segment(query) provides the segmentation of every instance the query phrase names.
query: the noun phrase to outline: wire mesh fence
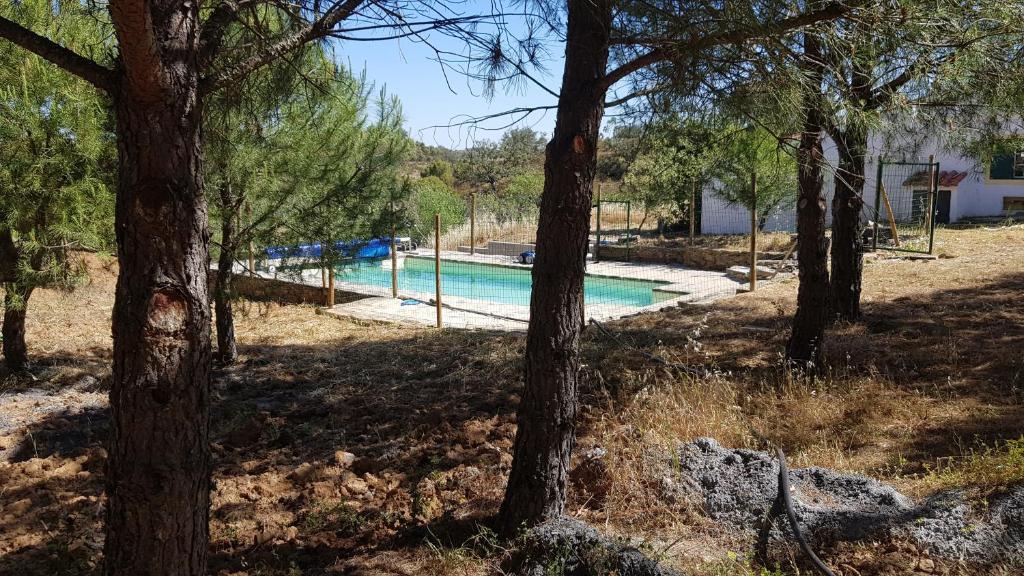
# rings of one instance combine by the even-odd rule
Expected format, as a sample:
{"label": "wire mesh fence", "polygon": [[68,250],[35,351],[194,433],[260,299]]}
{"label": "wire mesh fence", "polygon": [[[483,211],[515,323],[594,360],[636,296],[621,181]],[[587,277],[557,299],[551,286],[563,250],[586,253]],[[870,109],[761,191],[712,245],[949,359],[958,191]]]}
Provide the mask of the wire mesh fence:
{"label": "wire mesh fence", "polygon": [[[937,207],[937,177],[939,173],[939,163],[927,162],[905,162],[886,161],[879,159],[877,167],[874,204],[869,216],[872,223],[872,247],[896,251],[932,253]],[[949,209],[947,196],[946,214]]]}
{"label": "wire mesh fence", "polygon": [[[536,198],[508,199],[489,191],[463,195],[454,194],[443,202],[424,203],[414,196],[394,205],[385,205],[380,220],[387,223],[378,238],[347,238],[323,249],[317,244],[268,249],[256,263],[260,275],[320,285],[330,294],[332,288],[348,295],[335,311],[356,318],[435,325],[439,322],[447,327],[525,330],[529,319],[533,264],[537,258],[536,237],[539,210]],[[690,192],[668,202],[646,202],[621,195],[609,185],[594,195],[585,263],[584,304],[586,317],[607,320],[683,304],[709,301],[749,289],[752,265],[762,283],[786,278],[794,270],[795,220],[793,202],[779,202],[751,211],[751,204],[723,198],[710,180],[689,187]]]}
{"label": "wire mesh fence", "polygon": [[[435,325],[440,321],[446,327],[524,329],[529,321],[534,262],[544,256],[536,252],[539,192],[515,198],[497,189],[462,194],[449,189],[443,197],[424,198],[413,194],[394,203],[378,203],[369,219],[384,222],[379,234],[371,238],[346,238],[321,247],[318,243],[267,249],[256,258],[259,275],[322,286],[328,295],[331,287],[346,295],[341,313],[358,318]],[[674,197],[652,201],[603,182],[595,188],[585,262],[584,303],[587,318],[607,320],[683,304],[705,302],[750,289],[752,277],[763,283],[781,280],[796,271],[796,183],[773,190],[752,180],[728,191],[713,175],[701,181],[683,183]],[[867,179],[862,216],[868,247],[928,253],[943,209],[937,190],[938,163],[877,160],[875,177]],[[830,224],[835,173],[828,169],[823,176],[826,224]]]}

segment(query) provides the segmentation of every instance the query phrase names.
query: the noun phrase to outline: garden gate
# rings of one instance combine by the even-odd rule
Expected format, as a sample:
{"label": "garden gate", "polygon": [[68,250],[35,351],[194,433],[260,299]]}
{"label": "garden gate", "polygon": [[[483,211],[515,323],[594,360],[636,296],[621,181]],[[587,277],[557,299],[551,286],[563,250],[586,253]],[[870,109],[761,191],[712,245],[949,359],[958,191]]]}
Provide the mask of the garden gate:
{"label": "garden gate", "polygon": [[931,254],[934,246],[934,234],[936,221],[939,163],[931,161],[923,162],[888,161],[879,158],[876,181],[872,236],[872,248],[915,253]]}

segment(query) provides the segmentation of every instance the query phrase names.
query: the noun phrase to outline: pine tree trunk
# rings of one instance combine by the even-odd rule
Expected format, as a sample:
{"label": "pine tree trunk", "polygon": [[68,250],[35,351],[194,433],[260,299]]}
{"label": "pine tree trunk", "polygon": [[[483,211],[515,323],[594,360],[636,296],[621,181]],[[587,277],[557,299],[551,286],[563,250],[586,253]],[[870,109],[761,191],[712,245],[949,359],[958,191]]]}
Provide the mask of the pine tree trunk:
{"label": "pine tree trunk", "polygon": [[834,318],[844,321],[856,321],[860,315],[860,302],[863,262],[863,244],[861,219],[867,150],[867,132],[859,127],[851,127],[836,137],[839,160],[836,174],[832,213],[833,217],[831,251],[831,311]]}
{"label": "pine tree trunk", "polygon": [[597,146],[606,89],[600,86],[607,67],[612,11],[610,0],[571,0],[568,4],[566,59],[555,130],[546,150],[545,175],[532,277],[531,318],[527,336],[525,386],[519,410],[513,462],[499,519],[502,534],[512,536],[523,526],[531,526],[564,513],[566,482],[574,438],[579,399],[579,337],[584,324],[583,287]]}
{"label": "pine tree trunk", "polygon": [[104,574],[111,576],[205,576],[208,550],[208,522],[211,463],[209,445],[210,318],[207,276],[208,252],[207,211],[202,189],[201,105],[198,93],[198,5],[166,0],[150,0],[142,5],[110,4],[124,66],[113,95],[120,166],[116,210],[119,270],[113,319],[112,432],[109,450]]}
{"label": "pine tree trunk", "polygon": [[237,346],[234,329],[232,300],[233,294],[233,282],[234,247],[222,243],[218,264],[217,278],[214,295],[216,323],[216,331],[218,347],[218,360],[225,365],[233,364],[237,359]]}
{"label": "pine tree trunk", "polygon": [[237,346],[234,327],[232,302],[235,254],[237,250],[236,219],[230,215],[237,209],[237,203],[232,194],[230,183],[221,188],[221,207],[224,214],[221,224],[221,245],[218,263],[217,281],[214,290],[216,329],[218,348],[218,360],[225,365],[233,364],[237,359]]}
{"label": "pine tree trunk", "polygon": [[28,302],[33,290],[31,286],[16,281],[5,283],[4,288],[4,312],[2,328],[4,365],[9,373],[17,373],[26,369],[28,362],[28,355],[26,341],[26,319]]}
{"label": "pine tree trunk", "polygon": [[[0,230],[0,283],[13,282],[16,278],[16,273],[18,257],[18,251],[13,239],[11,230],[5,228]],[[4,213],[0,212],[0,218],[4,217]]]}
{"label": "pine tree trunk", "polygon": [[822,101],[820,92],[822,79],[821,50],[819,39],[812,33],[804,33],[804,51],[807,91],[804,101],[805,118],[798,151],[798,194],[797,217],[799,282],[796,312],[787,351],[787,359],[794,365],[813,372],[821,367],[824,330],[828,320],[829,293],[828,252],[825,231],[826,204],[823,195],[823,154],[821,138],[823,125]]}

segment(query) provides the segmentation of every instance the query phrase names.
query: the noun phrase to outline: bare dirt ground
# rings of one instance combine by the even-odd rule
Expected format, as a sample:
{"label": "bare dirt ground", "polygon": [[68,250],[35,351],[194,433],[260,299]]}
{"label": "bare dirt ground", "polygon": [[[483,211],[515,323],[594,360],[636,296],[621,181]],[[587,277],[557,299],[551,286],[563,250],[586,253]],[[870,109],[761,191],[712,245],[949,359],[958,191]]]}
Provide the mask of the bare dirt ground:
{"label": "bare dirt ground", "polygon": [[[707,521],[697,505],[666,496],[661,483],[673,446],[700,436],[712,436],[728,447],[785,448],[793,466],[818,465],[875,475],[916,496],[959,485],[980,499],[1024,481],[1024,226],[939,231],[935,261],[876,258],[865,265],[864,322],[831,328],[827,342],[828,376],[812,382],[788,376],[780,362],[795,301],[796,281],[779,282],[709,307],[683,307],[609,324],[628,344],[675,361],[713,366],[720,373],[701,380],[657,365],[588,329],[584,349],[587,382],[569,512],[609,533],[642,538],[647,550],[692,573],[720,576],[797,573],[786,561],[775,573],[753,568],[736,540]],[[211,527],[211,572],[218,575],[415,574],[495,574],[508,552],[487,527],[499,504],[510,461],[523,348],[522,336],[357,323],[318,315],[312,307],[242,303],[238,329],[243,357],[239,366],[217,371],[213,387],[214,486]],[[35,360],[32,379],[6,377],[0,392],[0,574],[79,575],[98,573],[102,540],[104,441],[109,427],[105,398],[115,266],[94,258],[91,284],[71,294],[38,291],[29,314],[29,344]],[[1019,568],[961,566],[900,541],[833,545],[822,554],[842,574],[1018,574]]]}

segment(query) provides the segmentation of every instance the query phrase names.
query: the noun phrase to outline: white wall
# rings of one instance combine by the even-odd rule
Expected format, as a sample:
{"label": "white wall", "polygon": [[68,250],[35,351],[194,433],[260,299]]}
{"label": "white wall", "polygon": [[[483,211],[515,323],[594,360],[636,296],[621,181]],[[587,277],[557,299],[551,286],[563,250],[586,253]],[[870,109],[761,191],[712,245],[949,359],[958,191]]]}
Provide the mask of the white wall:
{"label": "white wall", "polygon": [[[893,124],[887,132],[873,133],[869,141],[869,156],[866,166],[866,179],[864,188],[865,218],[873,219],[877,184],[877,156],[881,155],[888,161],[927,162],[929,153],[933,150],[941,171],[968,171],[968,176],[955,187],[939,187],[951,190],[950,215],[951,223],[966,217],[1001,215],[1004,196],[1024,196],[1024,180],[1006,181],[1002,180],[992,181],[987,178],[987,167],[976,160],[942,151],[936,140],[911,129],[901,128]],[[703,191],[702,202],[701,229],[704,234],[748,234],[750,230],[749,214],[744,207],[729,204],[716,195],[710,186]],[[838,156],[835,144],[830,138],[825,138],[823,145],[826,160],[825,193],[828,208],[826,223],[831,225],[831,201],[834,190],[834,171]],[[764,228],[768,231],[795,231],[795,208],[787,207],[770,217]],[[887,189],[898,219],[909,218],[911,188]],[[892,187],[891,175],[887,184]]]}

